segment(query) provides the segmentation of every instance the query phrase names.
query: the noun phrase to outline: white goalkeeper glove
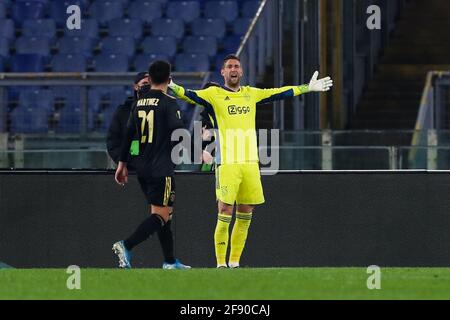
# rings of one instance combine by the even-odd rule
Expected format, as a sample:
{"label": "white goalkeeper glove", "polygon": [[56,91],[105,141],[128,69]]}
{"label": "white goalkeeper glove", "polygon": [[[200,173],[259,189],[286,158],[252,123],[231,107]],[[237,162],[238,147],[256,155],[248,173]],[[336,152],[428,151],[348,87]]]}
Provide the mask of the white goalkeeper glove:
{"label": "white goalkeeper glove", "polygon": [[329,77],[318,79],[319,72],[317,70],[313,75],[310,81],[308,88],[310,92],[322,92],[329,91],[333,85],[333,80]]}
{"label": "white goalkeeper glove", "polygon": [[173,81],[171,77],[170,80],[168,84],[168,87],[171,89],[175,87],[176,85]]}

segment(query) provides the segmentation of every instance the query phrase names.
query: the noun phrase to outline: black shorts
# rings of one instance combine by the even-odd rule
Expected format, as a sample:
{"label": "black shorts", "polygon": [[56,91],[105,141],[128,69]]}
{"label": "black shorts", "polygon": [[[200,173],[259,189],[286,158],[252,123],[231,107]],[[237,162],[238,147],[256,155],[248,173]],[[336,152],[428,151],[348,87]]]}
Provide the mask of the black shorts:
{"label": "black shorts", "polygon": [[172,207],[174,203],[175,199],[175,179],[172,177],[154,177],[150,178],[138,178],[141,188],[146,198],[149,205],[161,206],[168,207]]}

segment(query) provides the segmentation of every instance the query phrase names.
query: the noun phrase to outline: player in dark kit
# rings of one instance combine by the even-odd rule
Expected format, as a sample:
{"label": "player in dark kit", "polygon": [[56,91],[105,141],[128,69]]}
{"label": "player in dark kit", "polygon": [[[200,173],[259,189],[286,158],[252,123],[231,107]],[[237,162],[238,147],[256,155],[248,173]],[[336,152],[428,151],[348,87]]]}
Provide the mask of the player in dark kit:
{"label": "player in dark kit", "polygon": [[[127,126],[127,130],[121,152],[120,159],[115,176],[116,182],[123,186],[128,182],[128,172],[127,165],[128,155],[133,138],[137,135],[139,139],[139,160],[136,169],[138,180],[145,195],[148,203],[151,215],[141,223],[132,235],[127,239],[114,243],[113,252],[119,256],[119,268],[131,268],[131,250],[136,246],[146,240],[151,235],[160,231],[166,224],[170,223],[175,196],[174,165],[171,159],[171,152],[172,148],[171,135],[174,130],[183,127],[180,111],[175,99],[166,94],[168,84],[170,80],[170,64],[164,61],[154,61],[149,68],[149,77],[152,85],[151,90],[139,97],[134,104]],[[184,269],[189,268],[173,257],[173,261],[166,261],[162,267],[166,269]],[[165,243],[173,249],[173,240],[171,236]]]}

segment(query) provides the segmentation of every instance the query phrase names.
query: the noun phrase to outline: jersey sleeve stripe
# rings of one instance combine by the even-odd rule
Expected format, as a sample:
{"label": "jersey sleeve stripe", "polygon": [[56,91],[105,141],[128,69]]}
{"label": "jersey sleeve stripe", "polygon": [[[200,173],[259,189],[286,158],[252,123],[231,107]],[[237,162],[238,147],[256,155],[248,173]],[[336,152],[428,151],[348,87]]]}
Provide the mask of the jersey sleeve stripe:
{"label": "jersey sleeve stripe", "polygon": [[258,102],[257,101],[257,105],[259,105],[269,103],[275,101],[282,100],[290,97],[294,97],[294,91],[293,89],[289,89],[289,90],[273,95],[269,97]]}

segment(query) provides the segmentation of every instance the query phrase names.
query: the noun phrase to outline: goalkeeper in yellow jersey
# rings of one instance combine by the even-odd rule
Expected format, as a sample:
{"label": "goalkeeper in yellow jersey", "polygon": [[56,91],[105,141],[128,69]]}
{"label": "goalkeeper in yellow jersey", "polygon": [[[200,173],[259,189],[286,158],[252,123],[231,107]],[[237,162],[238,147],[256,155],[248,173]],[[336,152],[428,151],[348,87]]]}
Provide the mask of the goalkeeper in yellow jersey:
{"label": "goalkeeper in yellow jersey", "polygon": [[[244,248],[253,212],[255,206],[264,203],[264,196],[260,176],[258,152],[255,123],[257,106],[267,103],[292,97],[309,92],[321,92],[330,90],[333,84],[331,78],[318,79],[318,72],[315,72],[309,84],[269,89],[262,89],[240,85],[240,80],[243,74],[239,57],[230,54],[224,59],[221,74],[224,78],[224,87],[212,87],[202,90],[189,90],[170,82],[169,87],[177,97],[190,102],[194,102],[205,107],[217,132],[216,141],[216,195],[218,203],[218,219],[214,235],[216,259],[218,268],[237,268]],[[235,203],[237,205],[236,219],[231,236],[231,248],[228,266],[226,262],[226,256],[229,239],[229,228]]]}

